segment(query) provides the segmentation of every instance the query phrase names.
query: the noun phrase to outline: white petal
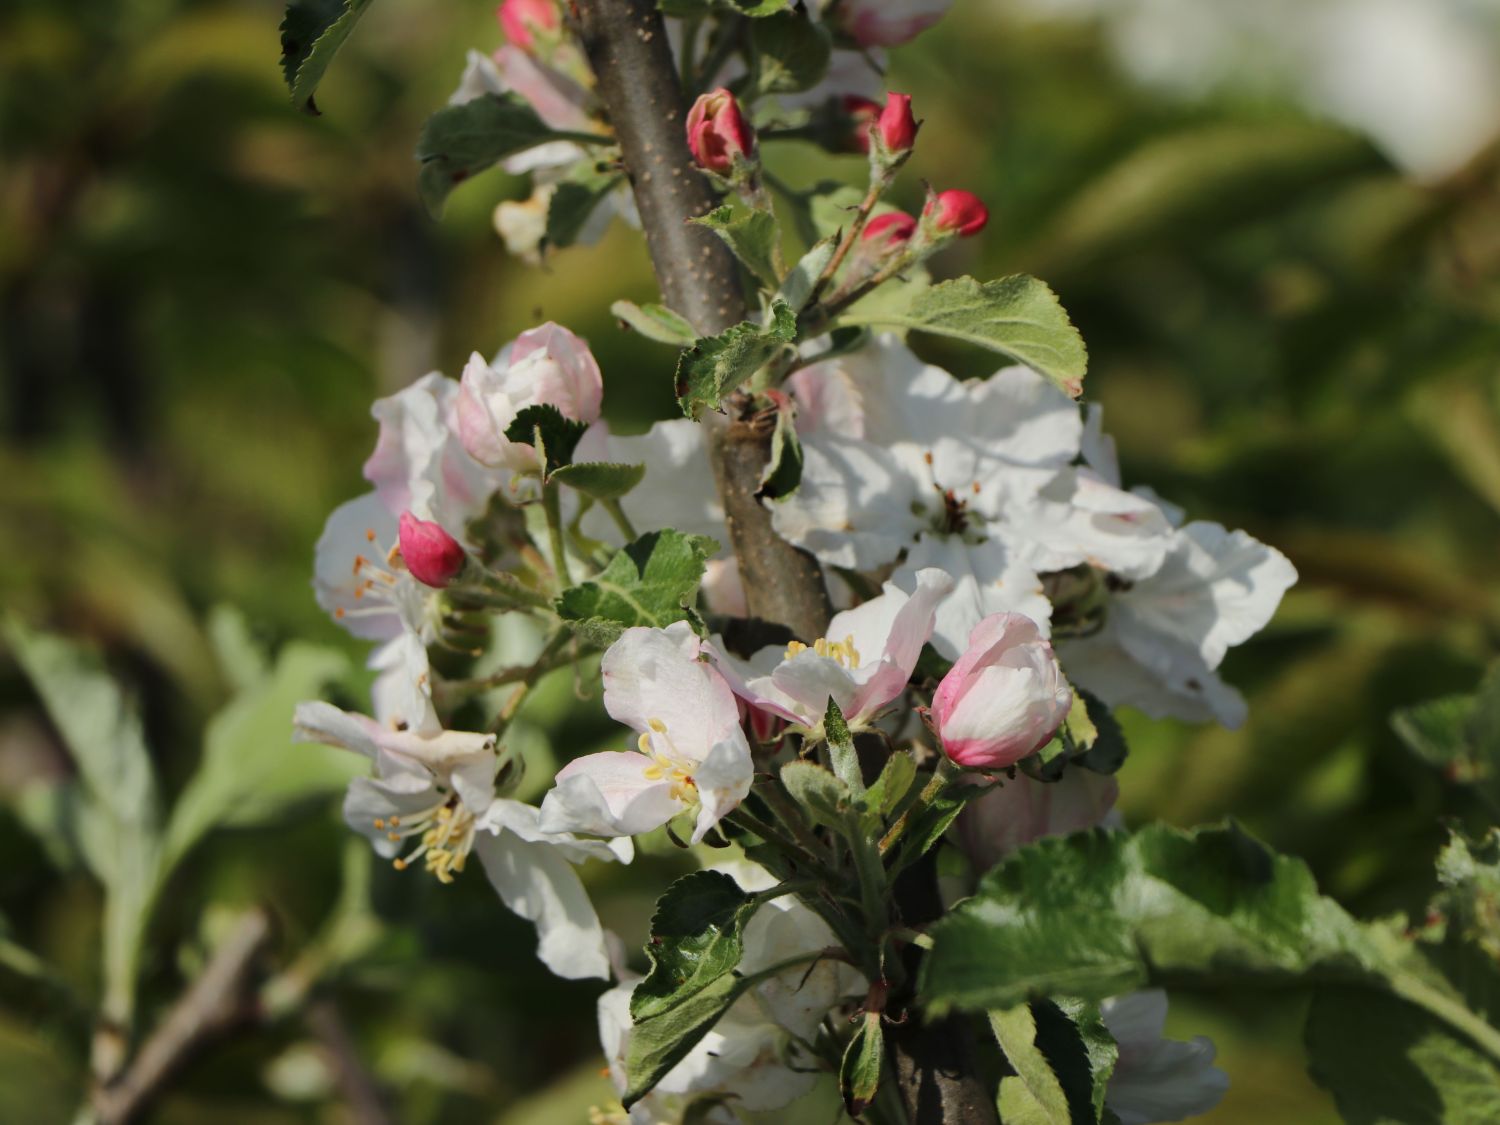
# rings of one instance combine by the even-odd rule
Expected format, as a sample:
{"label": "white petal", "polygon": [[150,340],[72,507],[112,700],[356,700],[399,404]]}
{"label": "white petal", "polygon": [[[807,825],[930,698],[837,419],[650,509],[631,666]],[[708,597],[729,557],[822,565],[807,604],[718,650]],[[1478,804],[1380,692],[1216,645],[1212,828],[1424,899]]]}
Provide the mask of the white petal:
{"label": "white petal", "polygon": [[541,807],[541,828],[548,832],[565,832],[610,837],[635,835],[660,827],[683,809],[683,805],[671,796],[672,786],[668,780],[646,778],[646,771],[654,765],[651,759],[635,752],[605,752],[576,759],[559,771],[554,788],[546,794]]}
{"label": "white petal", "polygon": [[691,842],[695,844],[748,794],[753,778],[754,766],[747,744],[742,735],[737,739],[726,740],[715,745],[695,772],[694,779],[701,805]]}
{"label": "white petal", "polygon": [[1124,1125],[1144,1125],[1181,1120],[1208,1112],[1218,1104],[1228,1086],[1228,1075],[1213,1065],[1215,1050],[1211,1041],[1201,1035],[1188,1043],[1162,1038],[1167,1006],[1166,995],[1157,989],[1106,1000],[1101,1006],[1105,1023],[1120,1046],[1120,1056],[1107,1088],[1106,1101]]}
{"label": "white petal", "polygon": [[578,876],[562,853],[548,844],[527,841],[513,832],[483,833],[477,836],[474,847],[492,884],[510,910],[534,922],[538,932],[538,957],[554,973],[568,979],[609,978],[610,968],[602,928]]}
{"label": "white petal", "polygon": [[1021,613],[1036,623],[1042,635],[1046,637],[1052,609],[1036,573],[1019,561],[1003,543],[995,539],[968,545],[958,536],[923,536],[891,579],[893,583],[903,588],[914,588],[918,569],[935,566],[952,576],[955,585],[937,606],[931,644],[945,659],[956,660],[966,648],[973,628],[986,617],[1001,612]]}
{"label": "white petal", "polygon": [[1086,563],[1129,580],[1143,579],[1161,568],[1173,540],[1173,528],[1159,507],[1144,498],[1115,487],[1088,470],[1064,469],[1034,500],[1012,505],[1006,513],[1001,532],[1020,558],[1038,572],[1061,570]]}
{"label": "white petal", "polygon": [[773,524],[780,536],[812,553],[827,564],[862,570],[875,568],[894,559],[922,526],[912,511],[913,479],[889,453],[873,443],[815,434],[803,442],[804,463],[801,481],[793,495],[772,504]]}
{"label": "white petal", "polygon": [[397,520],[374,492],[340,504],[330,515],[315,548],[313,585],[318,604],[353,635],[364,639],[387,640],[400,635],[404,626],[396,606],[383,601],[376,601],[359,592],[366,581],[356,560],[377,557],[397,540]]}
{"label": "white petal", "polygon": [[739,732],[739,711],[729,686],[714,667],[698,659],[701,644],[687,622],[678,622],[664,629],[633,628],[626,630],[607,651],[601,663],[605,707],[611,716],[639,732],[647,732],[658,751],[672,757],[700,763],[713,746]]}

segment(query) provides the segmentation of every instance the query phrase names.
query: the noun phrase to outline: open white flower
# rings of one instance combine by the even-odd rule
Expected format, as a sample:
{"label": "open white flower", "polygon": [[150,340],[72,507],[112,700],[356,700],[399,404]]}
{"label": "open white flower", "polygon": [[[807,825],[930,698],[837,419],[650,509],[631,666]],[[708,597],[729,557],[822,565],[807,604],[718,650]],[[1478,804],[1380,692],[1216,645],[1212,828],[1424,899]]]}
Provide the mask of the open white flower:
{"label": "open white flower", "polygon": [[1168,1002],[1165,992],[1152,989],[1106,1000],[1101,1005],[1104,1022],[1119,1046],[1119,1057],[1106,1089],[1106,1104],[1124,1125],[1145,1125],[1183,1120],[1206,1113],[1219,1104],[1230,1083],[1224,1071],[1214,1066],[1215,1048],[1210,1040],[1200,1035],[1187,1043],[1163,1037]]}
{"label": "open white flower", "polygon": [[606,653],[601,664],[606,711],[639,734],[636,751],[602,752],[574,760],[560,770],[542,805],[542,825],[548,830],[608,836],[631,836],[657,828],[682,812],[698,809],[692,840],[695,844],[748,794],[754,769],[733,693],[715,668],[701,660],[702,644],[687,622],[677,622],[664,629],[628,628]]}
{"label": "open white flower", "polygon": [[509,909],[535,923],[538,931],[538,956],[554,973],[567,978],[608,977],[609,965],[603,931],[573,866],[589,858],[629,858],[628,840],[617,851],[608,844],[540,830],[536,808],[494,795],[493,783],[497,760],[493,735],[443,730],[429,712],[418,728],[397,729],[318,701],[297,706],[294,738],[347,748],[373,761],[374,776],[351,781],[343,811],[349,827],[369,838],[377,851],[403,870],[417,863],[441,882],[448,883],[464,870],[471,853],[478,856],[488,878]]}
{"label": "open white flower", "polygon": [[867,726],[877,712],[900,696],[932,631],[935,607],[953,586],[948,574],[932,569],[918,572],[912,595],[888,584],[882,595],[832,617],[827,635],[810,646],[798,642],[765,648],[745,662],[716,645],[708,650],[736,694],[753,707],[816,732],[822,729],[830,698],[836,702],[851,730]]}
{"label": "open white flower", "polygon": [[1215,674],[1229,648],[1251,637],[1270,621],[1285,591],[1296,581],[1296,570],[1283,554],[1240,531],[1231,532],[1216,523],[1193,522],[1173,533],[1168,555],[1158,570],[1138,582],[1114,583],[1104,627],[1097,635],[1061,642],[1057,648],[1070,678],[1111,705],[1131,705],[1154,717],[1172,716],[1197,721],[1213,717],[1230,728],[1242,724],[1245,714],[1244,700]]}

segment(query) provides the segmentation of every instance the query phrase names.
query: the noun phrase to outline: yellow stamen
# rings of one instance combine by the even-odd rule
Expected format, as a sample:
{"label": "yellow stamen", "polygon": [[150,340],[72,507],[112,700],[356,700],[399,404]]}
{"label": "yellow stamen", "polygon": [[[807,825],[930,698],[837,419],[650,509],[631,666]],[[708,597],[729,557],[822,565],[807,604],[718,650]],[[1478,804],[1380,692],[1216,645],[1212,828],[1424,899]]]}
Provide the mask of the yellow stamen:
{"label": "yellow stamen", "polygon": [[[852,635],[848,635],[841,641],[830,642],[826,637],[817,638],[810,649],[817,655],[835,660],[838,664],[851,670],[859,668],[861,661],[861,656],[856,647]],[[786,646],[785,659],[789,660],[808,650],[809,646],[797,641],[792,641]]]}

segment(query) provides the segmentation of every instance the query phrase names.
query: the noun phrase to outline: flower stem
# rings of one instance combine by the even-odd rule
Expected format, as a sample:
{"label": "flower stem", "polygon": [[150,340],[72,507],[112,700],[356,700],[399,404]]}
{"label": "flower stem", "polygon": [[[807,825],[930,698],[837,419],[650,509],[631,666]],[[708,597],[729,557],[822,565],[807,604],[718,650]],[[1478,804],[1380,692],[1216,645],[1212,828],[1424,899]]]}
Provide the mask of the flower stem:
{"label": "flower stem", "polygon": [[543,507],[547,524],[554,571],[563,588],[571,586],[573,582],[568,564],[564,538],[560,502],[560,490],[556,484],[548,483],[543,488]]}

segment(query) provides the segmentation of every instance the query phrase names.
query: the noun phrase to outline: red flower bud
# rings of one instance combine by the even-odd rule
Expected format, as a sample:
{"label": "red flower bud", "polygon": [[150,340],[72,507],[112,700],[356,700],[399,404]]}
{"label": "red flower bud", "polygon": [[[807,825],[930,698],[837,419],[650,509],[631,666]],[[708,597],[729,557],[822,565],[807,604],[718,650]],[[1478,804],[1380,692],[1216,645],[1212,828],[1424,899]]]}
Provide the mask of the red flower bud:
{"label": "red flower bud", "polygon": [[907,243],[916,231],[917,221],[911,216],[901,211],[893,211],[874,217],[866,226],[861,237],[864,242],[878,244],[878,249],[887,252]]}
{"label": "red flower bud", "polygon": [[911,96],[892,92],[888,96],[888,101],[880,112],[876,126],[886,149],[893,154],[904,153],[913,147],[918,127],[911,111]]}
{"label": "red flower bud", "polygon": [[554,32],[559,27],[560,19],[555,0],[503,0],[495,13],[509,42],[525,50],[529,50],[533,47],[535,32]]}
{"label": "red flower bud", "polygon": [[689,147],[700,167],[726,176],[732,171],[736,158],[748,158],[755,150],[755,136],[742,114],[736,99],[727,89],[719,88],[698,98],[689,112],[687,123],[687,138]]}
{"label": "red flower bud", "polygon": [[850,120],[849,146],[851,151],[855,150],[868,154],[870,147],[869,133],[882,113],[882,106],[874,100],[858,95],[846,95],[842,100],[842,108]]}
{"label": "red flower bud", "polygon": [[976,234],[986,226],[989,218],[988,210],[982,201],[972,193],[956,189],[942,192],[930,199],[924,210],[924,216],[930,216],[939,231],[956,233],[963,238]]}
{"label": "red flower bud", "polygon": [[466,563],[466,555],[461,545],[437,523],[420,519],[408,511],[400,516],[398,536],[401,555],[410,573],[419,581],[428,586],[439,588],[445,587],[462,572]]}

